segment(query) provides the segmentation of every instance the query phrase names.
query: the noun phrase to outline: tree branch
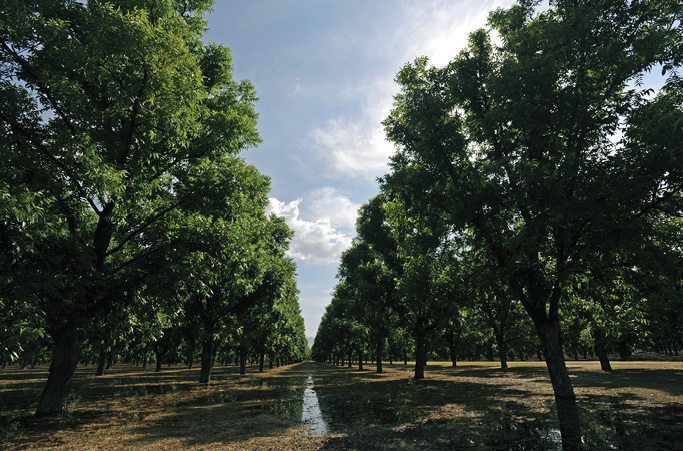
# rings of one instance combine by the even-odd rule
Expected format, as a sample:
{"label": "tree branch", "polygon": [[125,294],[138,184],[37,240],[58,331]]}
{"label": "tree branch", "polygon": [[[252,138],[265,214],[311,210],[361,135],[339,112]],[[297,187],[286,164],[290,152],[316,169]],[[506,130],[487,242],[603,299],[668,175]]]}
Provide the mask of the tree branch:
{"label": "tree branch", "polygon": [[46,157],[56,166],[63,171],[70,181],[76,185],[76,191],[91,207],[98,215],[101,215],[101,211],[87,194],[74,175],[67,167],[53,155],[51,154],[49,149],[43,144],[41,139],[32,135],[23,125],[18,122],[11,119],[0,110],[0,120],[2,120],[9,125],[15,131],[26,138],[30,142]]}
{"label": "tree branch", "polygon": [[30,77],[30,81],[33,82],[38,89],[49,101],[51,106],[70,131],[72,136],[76,136],[76,131],[73,125],[59,105],[52,92],[44,84],[39,81],[39,78],[36,74],[34,68],[13,49],[3,40],[0,43],[0,49],[14,60]]}

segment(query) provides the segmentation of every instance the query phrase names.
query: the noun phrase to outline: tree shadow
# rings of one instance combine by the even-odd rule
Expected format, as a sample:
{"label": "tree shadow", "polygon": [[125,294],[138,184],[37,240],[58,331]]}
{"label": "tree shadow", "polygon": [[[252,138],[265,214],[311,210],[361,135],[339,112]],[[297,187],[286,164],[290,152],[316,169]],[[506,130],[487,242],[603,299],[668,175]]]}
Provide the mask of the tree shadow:
{"label": "tree shadow", "polygon": [[[558,449],[560,441],[556,412],[547,371],[544,366],[514,366],[505,370],[487,365],[455,367],[428,365],[425,380],[414,381],[410,367],[386,366],[383,374],[307,362],[260,373],[252,365],[247,376],[239,376],[237,367],[214,367],[211,385],[203,386],[196,382],[199,370],[180,367],[164,368],[161,373],[123,365],[110,370],[103,378],[95,378],[93,368],[78,368],[75,383],[76,402],[68,419],[34,419],[26,416],[23,426],[28,431],[23,443],[41,446],[71,446],[60,431],[70,430],[77,436],[89,435],[89,440],[109,439],[114,436],[130,447],[154,447],[161,443],[173,443],[180,447],[247,446],[260,439],[277,441],[292,438],[292,447],[310,435],[302,425],[303,399],[307,387],[315,389],[323,419],[330,433],[316,439],[315,446],[324,449]],[[580,388],[579,404],[587,449],[632,449],[671,448],[683,434],[683,410],[680,402],[649,404],[646,396],[634,389],[664,391],[675,397],[680,396],[681,370],[660,369],[646,370],[621,369],[613,373],[570,369],[575,387]],[[19,397],[19,388],[39,393],[45,380],[32,373],[27,377],[0,387],[3,398],[10,391]],[[313,384],[306,384],[311,375]]]}
{"label": "tree shadow", "polygon": [[612,389],[627,388],[637,388],[662,391],[674,396],[683,396],[683,370],[673,369],[618,369],[612,372],[571,370],[571,374],[577,376],[573,383],[578,387],[596,387]]}

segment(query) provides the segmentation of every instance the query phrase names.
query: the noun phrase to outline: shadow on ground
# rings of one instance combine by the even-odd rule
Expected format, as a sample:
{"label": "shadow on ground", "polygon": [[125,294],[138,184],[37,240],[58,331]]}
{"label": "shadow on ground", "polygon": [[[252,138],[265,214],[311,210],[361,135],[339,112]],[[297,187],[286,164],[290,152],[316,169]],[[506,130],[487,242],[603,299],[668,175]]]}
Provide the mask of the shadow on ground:
{"label": "shadow on ground", "polygon": [[[47,369],[0,371],[0,392],[3,408],[1,425],[19,425],[24,437],[11,437],[6,447],[20,449],[62,448],[67,449],[217,449],[490,449],[545,450],[561,448],[551,388],[546,369],[542,365],[514,367],[504,370],[488,365],[471,365],[454,368],[430,364],[427,369],[427,379],[413,382],[410,366],[387,365],[383,374],[308,362],[258,373],[253,365],[246,376],[240,376],[236,367],[215,367],[209,387],[196,384],[200,370],[177,367],[164,368],[161,372],[120,364],[104,376],[95,378],[93,368],[78,368],[71,413],[62,419],[38,419],[31,418]],[[610,374],[582,368],[570,370],[579,400],[587,449],[675,449],[683,435],[682,369],[621,369]],[[319,437],[301,425],[305,387],[313,387],[328,434]],[[310,376],[314,385],[306,384]]]}

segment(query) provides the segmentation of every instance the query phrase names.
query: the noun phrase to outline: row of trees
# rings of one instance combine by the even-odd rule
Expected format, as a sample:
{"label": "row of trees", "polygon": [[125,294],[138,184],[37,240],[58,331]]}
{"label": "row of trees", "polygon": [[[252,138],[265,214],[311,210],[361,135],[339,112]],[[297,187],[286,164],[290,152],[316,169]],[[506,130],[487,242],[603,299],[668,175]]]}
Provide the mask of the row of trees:
{"label": "row of trees", "polygon": [[105,1],[42,0],[1,2],[0,13],[0,360],[51,361],[49,375],[36,414],[49,415],[66,411],[71,378],[79,360],[98,359],[100,372],[105,361],[117,358],[146,362],[153,351],[157,364],[182,358],[190,362],[200,355],[202,368],[199,382],[209,382],[211,366],[216,357],[234,350],[243,362],[249,354],[285,361],[304,358],[307,347],[298,303],[294,263],[284,255],[293,234],[281,218],[265,216],[270,180],[238,157],[240,151],[257,145],[255,94],[249,81],[234,81],[229,48],[201,41],[211,0]]}
{"label": "row of trees", "polygon": [[[342,365],[356,361],[362,367],[364,361],[372,360],[382,373],[382,361],[417,359],[418,343],[423,354],[422,366],[415,366],[415,379],[424,378],[423,366],[427,359],[450,360],[455,367],[458,360],[498,359],[502,368],[506,368],[508,359],[543,359],[543,350],[533,324],[522,303],[495,271],[497,266],[463,241],[458,244],[445,235],[435,255],[404,254],[407,237],[397,235],[401,228],[393,220],[406,221],[405,216],[389,218],[386,214],[397,207],[397,198],[390,202],[384,192],[361,207],[356,239],[352,247],[343,253],[338,273],[339,281],[321,322],[312,353],[314,360]],[[628,360],[635,349],[679,355],[679,347],[683,340],[683,326],[679,320],[681,302],[679,273],[675,270],[656,274],[625,266],[597,268],[590,276],[576,274],[572,277],[561,308],[560,323],[564,353],[575,359],[599,358],[603,370],[612,371],[608,354],[619,354],[620,360]],[[412,298],[418,285],[423,287],[418,298]]]}
{"label": "row of trees", "polygon": [[[445,68],[430,67],[425,57],[405,65],[396,78],[401,90],[384,125],[388,138],[398,149],[391,163],[392,172],[380,179],[381,193],[361,209],[355,245],[344,255],[339,272],[340,282],[316,338],[314,354],[325,359],[351,348],[374,347],[379,362],[385,340],[395,342],[397,324],[413,337],[416,361],[415,378],[422,378],[431,336],[437,333],[452,340],[479,323],[470,319],[473,309],[488,321],[504,366],[508,336],[534,326],[537,347],[546,362],[555,395],[564,447],[579,448],[581,439],[578,409],[565,362],[565,351],[591,341],[606,368],[606,352],[616,341],[626,355],[634,343],[660,349],[681,347],[681,219],[683,212],[683,81],[677,73],[683,59],[682,4],[677,1],[648,2],[615,0],[551,1],[549,9],[536,12],[537,1],[521,0],[516,6],[491,12],[488,29],[471,33],[468,46]],[[641,88],[643,76],[656,69],[668,78],[660,91]],[[490,33],[494,31],[499,43],[493,46]]]}

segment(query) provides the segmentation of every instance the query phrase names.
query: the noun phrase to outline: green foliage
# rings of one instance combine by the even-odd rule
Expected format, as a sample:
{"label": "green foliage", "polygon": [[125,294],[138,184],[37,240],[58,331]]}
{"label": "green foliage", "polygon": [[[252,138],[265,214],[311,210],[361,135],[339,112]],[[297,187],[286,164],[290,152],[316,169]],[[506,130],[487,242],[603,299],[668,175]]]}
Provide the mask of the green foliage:
{"label": "green foliage", "polygon": [[[211,337],[234,334],[232,318],[255,305],[287,297],[287,329],[279,332],[295,337],[286,352],[303,355],[303,325],[298,308],[292,263],[282,263],[291,233],[282,220],[265,216],[269,180],[238,157],[239,152],[259,144],[254,105],[257,99],[251,82],[234,80],[229,48],[201,41],[211,1],[140,1],[86,2],[43,0],[36,2],[5,1],[0,8],[0,247],[1,358],[5,363],[47,345],[44,336],[56,338],[55,345],[82,350],[89,361],[103,355],[147,360],[153,347],[158,358],[179,359],[178,348],[192,355],[198,327]],[[56,363],[50,376],[68,381],[76,361]],[[63,406],[40,403],[39,411],[50,414]],[[285,297],[280,287],[290,287]]]}

